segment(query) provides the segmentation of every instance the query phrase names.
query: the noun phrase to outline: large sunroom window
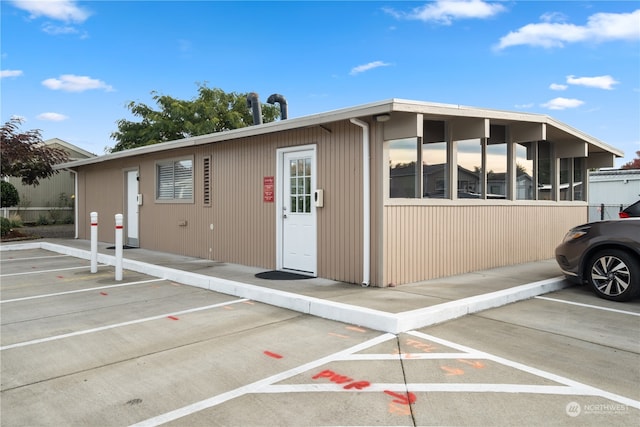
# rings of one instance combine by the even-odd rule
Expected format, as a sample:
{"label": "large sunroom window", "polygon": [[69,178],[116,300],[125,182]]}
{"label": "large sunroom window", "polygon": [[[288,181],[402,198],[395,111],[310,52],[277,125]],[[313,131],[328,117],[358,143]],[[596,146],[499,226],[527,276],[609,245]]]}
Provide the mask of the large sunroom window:
{"label": "large sunroom window", "polygon": [[[508,144],[504,139],[504,126],[501,131],[497,130],[498,137],[461,140],[450,144],[445,141],[434,141],[431,135],[425,135],[424,141],[418,137],[387,141],[387,148],[389,167],[389,198],[426,198],[537,200],[584,201],[583,179],[585,172],[585,160],[581,158],[560,159],[557,171],[552,142],[539,141]],[[455,159],[456,170],[451,172],[448,159]],[[450,183],[452,177],[457,179]],[[510,157],[513,161],[510,167]]]}

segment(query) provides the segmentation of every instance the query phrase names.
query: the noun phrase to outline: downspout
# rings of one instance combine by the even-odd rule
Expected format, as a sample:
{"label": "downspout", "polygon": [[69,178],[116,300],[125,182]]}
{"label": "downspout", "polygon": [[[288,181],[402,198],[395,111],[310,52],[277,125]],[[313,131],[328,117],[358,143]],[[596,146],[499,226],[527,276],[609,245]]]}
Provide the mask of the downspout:
{"label": "downspout", "polygon": [[78,224],[79,220],[78,215],[78,201],[77,197],[78,193],[78,173],[75,171],[71,169],[65,169],[67,170],[73,174],[74,174],[74,193],[73,197],[74,203],[74,217],[75,239],[78,239],[79,234],[78,233]]}
{"label": "downspout", "polygon": [[362,147],[363,165],[363,254],[363,279],[362,286],[367,288],[370,284],[370,232],[370,224],[371,220],[370,205],[370,158],[369,124],[358,119],[353,118],[349,120],[354,124],[362,128],[363,132],[363,143]]}

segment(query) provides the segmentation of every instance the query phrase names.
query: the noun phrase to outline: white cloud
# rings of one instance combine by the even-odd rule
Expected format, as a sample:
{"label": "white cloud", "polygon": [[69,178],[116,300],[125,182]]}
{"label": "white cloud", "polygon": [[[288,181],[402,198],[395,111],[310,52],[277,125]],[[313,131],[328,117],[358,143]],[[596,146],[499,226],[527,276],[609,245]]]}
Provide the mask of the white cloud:
{"label": "white cloud", "polygon": [[12,0],[11,3],[18,8],[27,11],[31,14],[31,18],[35,18],[44,17],[58,21],[82,23],[90,16],[90,12],[78,6],[76,1],[70,0],[52,0],[44,1],[22,0]]}
{"label": "white cloud", "polygon": [[600,42],[618,40],[640,40],[640,9],[630,13],[598,13],[589,17],[587,23],[583,26],[561,22],[549,22],[557,18],[556,14],[552,17],[548,14],[541,17],[544,22],[525,25],[516,31],[512,32],[501,38],[496,48],[503,49],[511,46],[522,45],[536,46],[545,48],[562,47],[567,43],[586,42]]}
{"label": "white cloud", "polygon": [[79,32],[75,27],[67,26],[60,26],[49,24],[45,24],[47,25],[43,25],[42,30],[46,33],[52,35],[72,34],[76,34]]}
{"label": "white cloud", "polygon": [[620,83],[614,79],[610,75],[591,77],[575,77],[571,75],[567,77],[567,84],[577,85],[596,88],[609,90],[613,89],[613,85]]}
{"label": "white cloud", "polygon": [[567,90],[566,89],[569,87],[566,85],[565,85],[553,83],[548,87],[552,90],[561,91]]}
{"label": "white cloud", "polygon": [[580,100],[576,99],[571,99],[559,97],[554,99],[553,99],[542,105],[544,107],[553,110],[563,110],[569,108],[575,108],[580,106],[584,104],[584,102]]}
{"label": "white cloud", "polygon": [[375,61],[366,64],[357,66],[351,69],[350,74],[350,75],[354,75],[377,68],[391,65],[391,64],[383,62],[384,61]]}
{"label": "white cloud", "polygon": [[57,122],[67,120],[69,117],[62,114],[51,112],[46,112],[38,115],[37,118],[41,120]]}
{"label": "white cloud", "polygon": [[4,70],[0,71],[0,78],[11,77],[17,77],[23,75],[23,71],[21,70]]}
{"label": "white cloud", "polygon": [[410,12],[399,12],[391,8],[384,9],[384,11],[398,19],[418,20],[428,22],[435,22],[446,25],[450,25],[454,20],[461,19],[481,19],[491,17],[505,10],[504,6],[498,3],[489,3],[482,0],[436,0],[438,1],[428,3],[420,7],[415,8]]}
{"label": "white cloud", "polygon": [[69,92],[82,92],[87,90],[102,89],[108,92],[113,90],[112,86],[106,84],[105,82],[85,76],[79,76],[68,74],[62,75],[57,79],[52,77],[41,82],[46,87],[53,90],[61,90]]}

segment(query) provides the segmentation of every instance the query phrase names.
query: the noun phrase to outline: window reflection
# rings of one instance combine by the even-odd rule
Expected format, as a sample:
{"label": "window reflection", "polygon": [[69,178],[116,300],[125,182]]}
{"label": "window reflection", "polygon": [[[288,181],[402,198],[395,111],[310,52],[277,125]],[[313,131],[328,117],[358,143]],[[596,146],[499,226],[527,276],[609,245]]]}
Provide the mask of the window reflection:
{"label": "window reflection", "polygon": [[426,143],[422,144],[422,157],[423,173],[422,177],[423,191],[423,197],[428,198],[444,198],[449,197],[448,184],[447,149],[447,142],[435,142],[433,143]]}
{"label": "window reflection", "polygon": [[572,200],[572,186],[571,163],[571,159],[565,158],[560,158],[560,189],[559,200]]}
{"label": "window reflection", "polygon": [[480,138],[479,139],[463,140],[457,142],[458,183],[458,198],[480,198],[483,192],[482,147]]}
{"label": "window reflection", "polygon": [[529,142],[524,143],[519,143],[515,144],[516,168],[516,200],[532,200],[534,195],[533,190],[533,143]]}
{"label": "window reflection", "polygon": [[486,167],[488,171],[486,179],[487,181],[487,190],[486,195],[488,199],[505,199],[507,196],[508,182],[507,167],[508,163],[507,146],[506,142],[494,143],[488,142],[486,149]]}
{"label": "window reflection", "polygon": [[552,192],[552,173],[551,144],[546,141],[537,141],[538,153],[537,177],[538,185],[538,200],[553,200],[554,198]]}
{"label": "window reflection", "polygon": [[390,193],[389,197],[394,198],[416,198],[416,167],[418,159],[417,142],[416,138],[409,139],[403,139],[389,142],[389,161]]}
{"label": "window reflection", "polygon": [[573,190],[573,200],[578,201],[585,201],[584,194],[584,188],[583,184],[585,173],[585,163],[586,163],[584,158],[574,158],[573,161],[574,166],[573,169],[573,181],[574,185]]}

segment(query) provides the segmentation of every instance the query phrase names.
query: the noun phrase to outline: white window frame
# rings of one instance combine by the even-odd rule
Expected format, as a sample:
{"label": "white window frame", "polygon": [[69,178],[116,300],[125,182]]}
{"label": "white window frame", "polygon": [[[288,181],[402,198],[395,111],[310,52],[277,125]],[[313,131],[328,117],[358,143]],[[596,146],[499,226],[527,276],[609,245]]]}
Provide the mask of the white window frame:
{"label": "white window frame", "polygon": [[[194,203],[194,193],[195,189],[194,176],[194,167],[195,165],[193,156],[187,156],[181,157],[160,160],[155,162],[155,187],[154,194],[156,203]],[[175,174],[176,168],[176,164],[185,161],[191,161],[191,170],[189,178],[185,177],[185,179],[189,179],[191,183],[191,190],[190,197],[175,197],[176,185],[176,179]],[[165,166],[172,166],[171,186],[173,194],[172,198],[159,198],[161,179],[159,172],[159,168]]]}

